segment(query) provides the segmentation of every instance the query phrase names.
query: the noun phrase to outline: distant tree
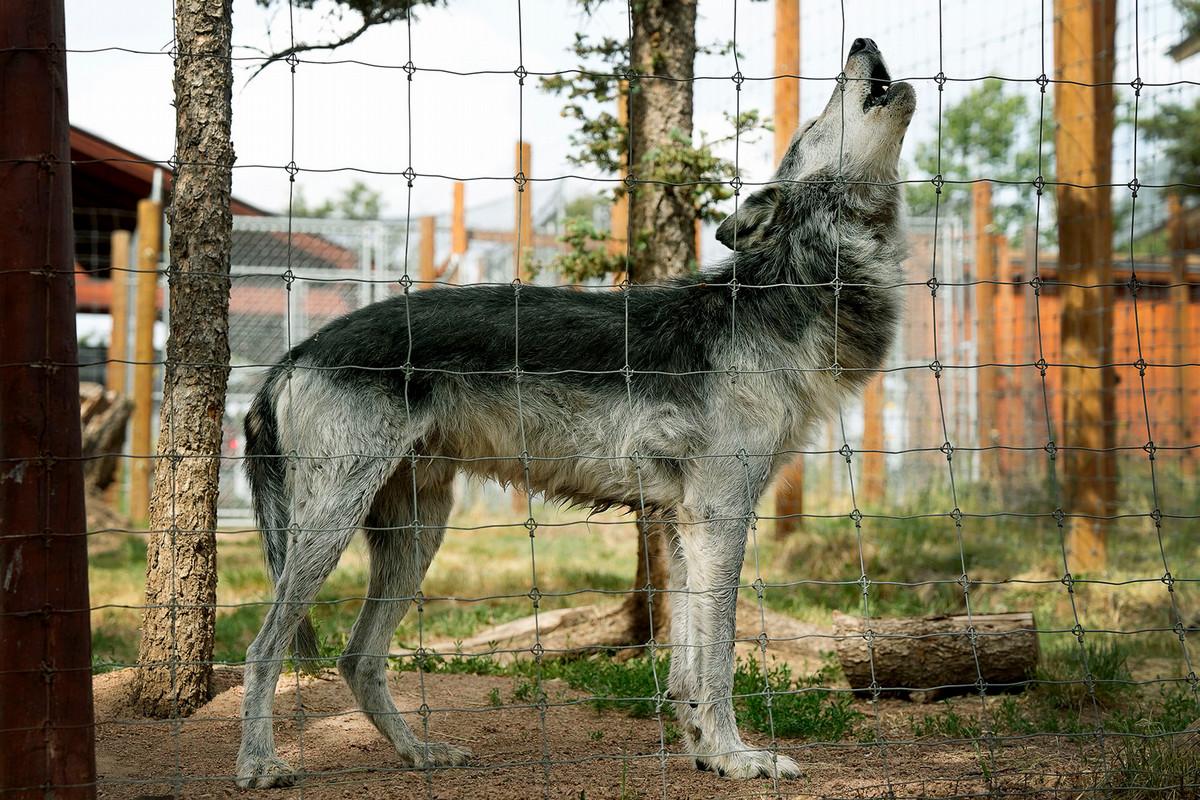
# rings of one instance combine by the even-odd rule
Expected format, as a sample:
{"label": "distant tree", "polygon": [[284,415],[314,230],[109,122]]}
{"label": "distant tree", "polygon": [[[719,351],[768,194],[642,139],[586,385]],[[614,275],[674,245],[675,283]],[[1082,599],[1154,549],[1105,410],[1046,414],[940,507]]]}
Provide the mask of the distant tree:
{"label": "distant tree", "polygon": [[328,0],[327,4],[319,0],[256,0],[261,7],[286,6],[290,3],[293,8],[311,11],[319,5],[329,5],[325,15],[333,21],[340,22],[349,14],[358,22],[353,29],[338,38],[322,42],[298,42],[280,51],[269,53],[265,61],[256,67],[252,77],[274,62],[286,59],[290,56],[317,50],[332,50],[351,43],[375,26],[406,20],[418,7],[445,5],[446,0]]}
{"label": "distant tree", "polygon": [[[1188,185],[1179,187],[1179,191],[1192,196],[1200,196],[1200,110],[1200,98],[1189,106],[1178,103],[1168,103],[1161,106],[1153,116],[1137,120],[1137,131],[1148,140],[1162,143],[1162,152],[1168,162],[1169,176],[1167,182]],[[1200,0],[1195,3],[1200,14]]]}
{"label": "distant tree", "polygon": [[292,215],[296,217],[307,217],[364,220],[379,219],[384,206],[381,192],[373,189],[361,181],[355,181],[337,197],[312,206],[307,203],[303,191],[297,186],[292,202]]}
{"label": "distant tree", "polygon": [[1174,5],[1181,15],[1183,24],[1183,39],[1193,36],[1200,35],[1200,0],[1174,0]]}
{"label": "distant tree", "polygon": [[[548,266],[570,280],[586,280],[626,270],[626,261],[639,281],[666,278],[668,271],[695,269],[694,226],[697,219],[716,222],[724,217],[719,205],[734,194],[727,182],[735,173],[734,163],[716,155],[715,149],[739,136],[743,144],[753,142],[755,134],[770,127],[757,110],[746,110],[736,117],[724,114],[733,133],[715,140],[702,133],[694,139],[691,122],[691,87],[670,86],[673,81],[622,82],[636,57],[641,74],[674,74],[665,65],[686,63],[690,75],[696,54],[732,53],[732,44],[698,46],[693,37],[684,51],[673,55],[666,52],[670,43],[652,36],[660,18],[667,17],[674,2],[633,5],[634,41],[605,37],[597,39],[578,33],[571,50],[578,60],[577,70],[542,79],[542,88],[565,98],[562,115],[579,123],[570,140],[578,149],[568,160],[614,175],[623,174],[630,147],[630,124],[622,124],[615,111],[620,96],[626,92],[632,105],[634,162],[629,170],[640,182],[630,205],[631,231],[614,232],[601,228],[593,217],[568,217],[562,239],[568,250]],[[626,252],[610,253],[602,246],[614,234],[633,237]],[[629,193],[623,184],[599,195],[610,202]],[[604,0],[578,0],[586,12],[596,9]],[[688,254],[684,263],[662,254]]]}
{"label": "distant tree", "polygon": [[[916,149],[915,162],[921,173],[940,176],[949,183],[942,186],[940,200],[934,186],[929,182],[908,185],[907,197],[911,214],[932,215],[936,206],[941,215],[952,214],[969,220],[971,203],[971,186],[953,182],[983,179],[1024,183],[1023,188],[995,184],[993,194],[993,218],[995,227],[1015,241],[1020,241],[1026,225],[1033,222],[1035,207],[1029,185],[1039,174],[1038,157],[1039,120],[1044,121],[1041,132],[1042,176],[1048,182],[1053,174],[1053,111],[1047,98],[1044,114],[1030,108],[1024,96],[1008,92],[1004,83],[995,79],[985,81],[959,101],[945,108],[942,114],[939,138],[923,142]],[[1053,202],[1053,192],[1044,191],[1042,220],[1052,219],[1047,206]]]}

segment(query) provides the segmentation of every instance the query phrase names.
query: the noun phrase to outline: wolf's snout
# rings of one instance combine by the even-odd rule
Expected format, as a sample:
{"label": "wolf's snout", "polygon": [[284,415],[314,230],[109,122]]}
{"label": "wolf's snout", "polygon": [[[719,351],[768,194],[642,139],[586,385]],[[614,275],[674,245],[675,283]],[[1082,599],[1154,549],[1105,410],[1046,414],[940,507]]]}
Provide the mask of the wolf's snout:
{"label": "wolf's snout", "polygon": [[879,54],[879,49],[876,43],[871,38],[856,38],[852,44],[849,53],[850,57],[862,51]]}

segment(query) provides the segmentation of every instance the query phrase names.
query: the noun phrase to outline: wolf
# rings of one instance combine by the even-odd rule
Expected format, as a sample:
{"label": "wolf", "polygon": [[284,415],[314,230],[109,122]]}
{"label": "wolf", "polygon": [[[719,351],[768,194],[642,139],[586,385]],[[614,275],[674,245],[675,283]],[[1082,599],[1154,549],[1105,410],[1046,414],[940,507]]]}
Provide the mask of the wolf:
{"label": "wolf", "polygon": [[858,390],[883,363],[899,327],[905,248],[897,170],[902,141],[916,106],[911,85],[892,81],[876,43],[857,39],[823,113],[797,131],[773,179],[748,196],[715,233],[734,253],[716,268],[658,285],[625,285],[621,291],[583,291],[526,285],[449,287],[412,292],[360,309],[326,325],[271,368],[246,417],[247,469],[276,598],[247,653],[237,783],[245,788],[289,785],[299,776],[274,753],[272,697],[290,646],[303,658],[316,654],[307,609],[357,530],[364,533],[370,557],[369,591],[337,666],[359,704],[406,765],[427,768],[462,765],[471,757],[465,749],[416,737],[397,710],[385,683],[388,646],[442,541],[457,471],[495,479],[553,499],[593,506],[623,506],[670,522],[670,658],[667,699],[681,723],[683,749],[697,767],[733,778],[796,777],[801,769],[789,756],[745,744],[738,731],[732,704],[736,597],[750,522],[761,494],[818,423]]}

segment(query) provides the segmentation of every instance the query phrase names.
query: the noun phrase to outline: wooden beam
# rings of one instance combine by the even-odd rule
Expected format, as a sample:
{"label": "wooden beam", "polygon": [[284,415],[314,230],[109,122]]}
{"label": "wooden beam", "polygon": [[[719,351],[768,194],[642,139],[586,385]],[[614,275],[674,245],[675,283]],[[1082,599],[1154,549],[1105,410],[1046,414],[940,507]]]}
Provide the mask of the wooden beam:
{"label": "wooden beam", "polygon": [[516,146],[515,159],[515,174],[519,177],[514,192],[514,276],[527,283],[531,277],[527,268],[527,260],[534,243],[534,236],[532,214],[532,183],[528,180],[531,174],[532,159],[530,142],[519,141]]}
{"label": "wooden beam", "polygon": [[422,288],[426,288],[437,280],[439,276],[436,264],[436,219],[432,216],[425,216],[420,219],[419,266],[419,277],[422,284]]}
{"label": "wooden beam", "polygon": [[146,199],[139,201],[137,209],[137,238],[138,242],[135,311],[133,383],[133,409],[131,429],[131,476],[129,516],[135,523],[142,524],[148,519],[153,460],[153,394],[155,372],[154,324],[157,318],[158,271],[161,252],[162,207],[159,201]]}
{"label": "wooden beam", "polygon": [[[512,230],[501,231],[478,229],[467,229],[467,239],[483,242],[490,242],[515,245],[517,239],[516,232]],[[531,240],[533,247],[555,247],[560,248],[564,245],[553,235],[549,234],[534,233],[530,240],[522,237],[523,246]]]}
{"label": "wooden beam", "polygon": [[[1172,311],[1171,339],[1173,344],[1171,356],[1176,366],[1191,362],[1189,344],[1190,335],[1189,312],[1191,287],[1188,283],[1186,244],[1186,222],[1184,205],[1180,193],[1172,192],[1167,197],[1167,221],[1170,256],[1170,300]],[[1193,416],[1191,412],[1193,388],[1191,378],[1197,370],[1192,367],[1174,366],[1173,371],[1174,427],[1179,439],[1171,444],[1186,446],[1192,443],[1195,432]],[[1196,460],[1191,450],[1181,450],[1181,456],[1188,467],[1194,467]]]}
{"label": "wooden beam", "polygon": [[776,162],[781,161],[799,124],[800,94],[800,79],[792,77],[777,77],[784,75],[800,75],[800,0],[775,0],[775,33],[774,92],[774,146]]}
{"label": "wooden beam", "polygon": [[[781,469],[775,495],[776,536],[785,535],[799,528],[804,508],[804,466],[802,454]],[[775,75],[798,75],[800,66],[800,27],[799,0],[775,0]],[[781,162],[799,125],[800,83],[798,78],[778,78],[774,79],[774,154],[776,163]]]}
{"label": "wooden beam", "polygon": [[1115,372],[1105,365],[1113,361],[1113,332],[1111,164],[1114,111],[1113,90],[1116,0],[1056,0],[1054,28],[1056,144],[1059,247],[1059,279],[1074,286],[1062,286],[1061,354],[1067,366],[1062,373],[1062,425],[1060,458],[1063,471],[1064,510],[1068,516],[1068,564],[1073,571],[1093,574],[1107,565],[1108,519],[1116,510],[1115,409]]}
{"label": "wooden beam", "polygon": [[[975,255],[974,259],[976,336],[977,388],[977,443],[980,448],[994,445],[993,432],[997,428],[996,410],[996,369],[988,365],[996,362],[995,331],[995,296],[996,264],[995,241],[992,229],[992,187],[989,182],[984,181],[973,184],[973,211],[972,222]],[[992,460],[986,452],[979,455],[981,463],[986,464]]]}

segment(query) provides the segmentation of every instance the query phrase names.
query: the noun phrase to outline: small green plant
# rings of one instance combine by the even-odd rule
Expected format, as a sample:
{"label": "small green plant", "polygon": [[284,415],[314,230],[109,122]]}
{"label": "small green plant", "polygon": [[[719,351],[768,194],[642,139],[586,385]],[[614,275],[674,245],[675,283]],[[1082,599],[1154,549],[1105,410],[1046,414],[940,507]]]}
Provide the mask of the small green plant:
{"label": "small green plant", "polygon": [[489,704],[493,707],[501,707],[503,703],[499,689],[494,687],[490,691],[488,696],[489,700]]}
{"label": "small green plant", "polygon": [[[1089,710],[1093,697],[1101,709],[1111,707],[1127,696],[1133,684],[1128,665],[1128,650],[1122,643],[1115,641],[1098,641],[1087,639],[1081,649],[1075,642],[1048,652],[1037,672],[1037,683],[1034,693],[1039,701],[1061,709]],[[1086,676],[1089,672],[1091,676],[1090,686]]]}
{"label": "small green plant", "polygon": [[978,722],[961,714],[948,702],[943,702],[943,710],[939,713],[912,720],[912,729],[914,736],[919,738],[932,737],[941,737],[955,739],[977,739],[982,733],[982,728]]}
{"label": "small green plant", "polygon": [[778,662],[767,665],[766,669],[755,659],[738,660],[734,678],[735,707],[741,720],[753,729],[789,738],[804,738],[830,742],[839,741],[850,735],[855,724],[865,716],[853,708],[853,698],[849,692],[835,692],[823,687],[829,685],[832,679],[831,670],[827,667],[806,678],[794,679],[787,663]]}
{"label": "small green plant", "polygon": [[604,737],[604,730],[597,729],[589,732],[588,736],[589,740],[597,742],[601,741]]}

